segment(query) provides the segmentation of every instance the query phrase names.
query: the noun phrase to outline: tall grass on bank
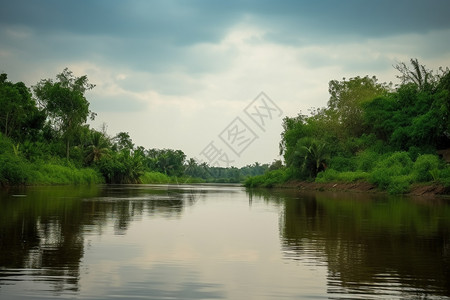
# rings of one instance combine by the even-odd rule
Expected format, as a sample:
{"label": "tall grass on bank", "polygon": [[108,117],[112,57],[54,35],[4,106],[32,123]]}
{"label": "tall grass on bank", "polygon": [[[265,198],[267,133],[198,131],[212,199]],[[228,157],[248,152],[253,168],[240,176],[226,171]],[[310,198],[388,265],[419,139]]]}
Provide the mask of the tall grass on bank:
{"label": "tall grass on bank", "polygon": [[70,164],[64,165],[53,163],[38,162],[33,165],[32,177],[29,179],[28,183],[34,185],[52,185],[89,184],[94,184],[103,183],[104,179],[99,172],[91,168],[77,168]]}
{"label": "tall grass on bank", "polygon": [[104,181],[100,173],[93,169],[89,168],[84,168],[80,169],[70,165],[65,165],[49,162],[36,162],[32,163],[20,157],[6,153],[0,156],[0,186],[25,185],[57,185],[90,184],[103,183]]}

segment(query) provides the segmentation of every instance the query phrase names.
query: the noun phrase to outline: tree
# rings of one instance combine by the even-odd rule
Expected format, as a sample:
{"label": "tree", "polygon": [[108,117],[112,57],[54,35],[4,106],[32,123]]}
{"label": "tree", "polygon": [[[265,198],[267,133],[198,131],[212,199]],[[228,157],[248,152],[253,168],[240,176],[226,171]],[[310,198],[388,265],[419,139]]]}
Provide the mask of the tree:
{"label": "tree", "polygon": [[32,99],[30,91],[23,82],[14,83],[7,81],[7,74],[0,74],[0,130],[5,136],[13,138],[17,141],[23,141],[27,135],[36,136],[36,132],[42,129],[45,119],[45,114],[37,108],[35,101]]}
{"label": "tree", "polygon": [[296,149],[291,167],[297,169],[297,173],[299,177],[308,177],[315,178],[319,172],[326,169],[326,161],[330,158],[330,154],[325,142],[310,137],[306,137],[301,139],[297,141]]}
{"label": "tree", "polygon": [[393,67],[398,70],[401,74],[396,77],[401,80],[401,84],[404,85],[410,83],[414,84],[419,90],[424,91],[431,91],[437,84],[439,77],[434,75],[432,70],[428,70],[424,65],[420,65],[417,58],[415,59],[411,58],[410,62],[412,66],[412,70],[403,62],[402,62]]}
{"label": "tree", "polygon": [[358,137],[364,132],[364,128],[362,126],[363,115],[362,104],[375,98],[386,94],[390,89],[390,85],[383,83],[378,83],[378,80],[375,76],[371,77],[367,76],[363,77],[357,76],[346,81],[345,77],[342,81],[334,80],[329,81],[329,88],[330,98],[328,102],[328,109],[334,112],[334,116],[338,119],[338,124],[342,127],[342,131],[350,135],[351,136]]}
{"label": "tree", "polygon": [[66,157],[69,158],[70,150],[70,143],[79,131],[80,126],[84,124],[87,120],[89,115],[93,121],[96,115],[89,110],[89,103],[85,97],[85,92],[92,89],[95,85],[89,83],[86,75],[79,77],[75,77],[72,72],[65,68],[62,73],[58,74],[55,81],[48,79],[42,80],[33,87],[34,94],[37,98],[39,103],[47,113],[50,119],[52,126],[60,132],[66,146]]}
{"label": "tree", "polygon": [[110,151],[110,142],[108,138],[101,132],[95,130],[91,130],[88,137],[89,143],[85,151],[85,162],[90,165],[99,161],[103,156],[107,155]]}
{"label": "tree", "polygon": [[433,76],[433,71],[427,69],[416,60],[412,59],[413,70],[409,70],[404,62],[396,67],[402,73],[399,77],[403,82],[393,93],[365,102],[363,106],[365,124],[379,138],[383,140],[396,149],[407,151],[411,147],[430,149],[440,147],[445,148],[450,145],[450,95],[450,74],[448,70],[439,75]]}
{"label": "tree", "polygon": [[128,132],[120,132],[113,138],[114,146],[114,150],[118,151],[127,150],[133,150],[134,146],[134,145],[130,136]]}

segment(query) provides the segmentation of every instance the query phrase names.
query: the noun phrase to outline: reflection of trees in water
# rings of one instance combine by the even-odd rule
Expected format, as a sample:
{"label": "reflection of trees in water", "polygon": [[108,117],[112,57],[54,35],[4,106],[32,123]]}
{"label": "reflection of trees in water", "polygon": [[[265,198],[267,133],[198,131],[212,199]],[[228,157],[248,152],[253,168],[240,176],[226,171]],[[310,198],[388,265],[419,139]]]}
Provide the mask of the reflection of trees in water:
{"label": "reflection of trees in water", "polygon": [[[145,214],[167,218],[176,218],[180,217],[186,205],[193,205],[198,197],[195,193],[183,193],[164,190],[117,188],[106,187],[102,189],[95,187],[87,190],[79,189],[51,187],[40,190],[31,189],[20,192],[27,197],[13,197],[11,193],[1,192],[0,197],[2,210],[0,210],[0,268],[9,269],[30,269],[29,275],[36,276],[54,286],[54,291],[77,291],[80,274],[80,262],[84,254],[84,233],[102,234],[105,228],[113,225],[115,234],[124,234],[130,223]],[[7,280],[20,280],[16,276],[24,276],[15,271],[1,271],[0,276],[0,282]]]}
{"label": "reflection of trees in water", "polygon": [[349,195],[325,193],[296,194],[286,194],[284,203],[285,207],[280,220],[280,233],[282,237],[283,249],[286,258],[317,264],[327,263],[329,273],[328,282],[329,293],[352,292],[359,293],[388,292],[392,288],[399,290],[416,291],[421,298],[429,294],[450,296],[450,206],[445,203],[418,201],[411,199],[387,198],[383,196],[373,196],[353,194]]}

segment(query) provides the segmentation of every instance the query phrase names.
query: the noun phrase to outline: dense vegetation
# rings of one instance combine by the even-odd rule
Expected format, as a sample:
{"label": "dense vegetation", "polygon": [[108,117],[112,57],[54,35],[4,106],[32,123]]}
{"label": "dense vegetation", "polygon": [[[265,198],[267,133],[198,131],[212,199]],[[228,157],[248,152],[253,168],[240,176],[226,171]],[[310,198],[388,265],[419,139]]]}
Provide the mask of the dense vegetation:
{"label": "dense vegetation", "polygon": [[417,59],[411,59],[411,68],[403,62],[394,67],[399,71],[400,83],[393,88],[393,84],[379,83],[376,77],[356,77],[339,81],[333,79],[329,84],[330,97],[326,108],[312,109],[311,115],[307,116],[300,113],[295,117],[286,117],[283,121],[284,130],[281,135],[280,150],[285,162],[285,167],[247,180],[245,185],[270,187],[291,180],[306,180],[320,182],[346,182],[363,181],[373,183],[381,189],[394,193],[406,193],[412,183],[436,182],[450,188],[450,165],[437,155],[437,150],[450,148],[450,70],[440,68],[436,74],[419,63]]}
{"label": "dense vegetation", "polygon": [[22,82],[13,83],[8,80],[6,74],[0,74],[0,186],[35,184],[78,184],[101,183],[153,183],[216,182],[241,182],[248,177],[264,173],[270,166],[256,163],[239,169],[235,168],[212,167],[188,158],[181,150],[163,149],[147,149],[135,145],[127,132],[120,132],[112,137],[107,134],[105,126],[98,130],[91,128],[86,122],[95,118],[96,114],[89,109],[89,103],[85,95],[87,91],[96,87],[89,83],[87,76],[77,77],[67,68],[56,76],[56,80],[48,79],[42,80],[30,89]]}

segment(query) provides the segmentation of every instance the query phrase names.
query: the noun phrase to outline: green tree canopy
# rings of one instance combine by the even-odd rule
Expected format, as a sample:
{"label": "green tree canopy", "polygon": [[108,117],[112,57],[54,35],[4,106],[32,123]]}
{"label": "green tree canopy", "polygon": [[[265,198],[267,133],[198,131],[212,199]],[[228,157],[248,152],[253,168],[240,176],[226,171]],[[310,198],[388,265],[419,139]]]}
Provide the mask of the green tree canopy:
{"label": "green tree canopy", "polygon": [[89,103],[85,97],[85,92],[95,86],[89,83],[86,75],[79,77],[75,77],[71,71],[65,68],[62,73],[58,74],[55,82],[51,79],[42,80],[32,88],[39,103],[47,113],[54,128],[59,131],[66,145],[66,155],[69,159],[70,143],[79,131],[81,125],[87,121],[88,115],[93,119],[96,113],[92,113],[89,109]]}
{"label": "green tree canopy", "polygon": [[367,76],[363,77],[358,76],[347,80],[344,77],[342,81],[332,80],[329,83],[329,88],[330,98],[328,102],[328,109],[334,112],[335,118],[336,116],[342,132],[350,135],[351,136],[359,137],[364,132],[364,128],[362,127],[363,113],[362,104],[377,97],[387,94],[390,89],[390,85],[383,83],[378,83],[378,80],[375,76],[371,77]]}
{"label": "green tree canopy", "polygon": [[7,74],[0,74],[0,130],[5,136],[14,138],[17,140],[22,141],[25,137],[30,136],[29,138],[35,138],[38,132],[43,126],[45,119],[45,114],[36,107],[36,103],[32,98],[29,90],[23,82],[12,83],[7,80]]}

